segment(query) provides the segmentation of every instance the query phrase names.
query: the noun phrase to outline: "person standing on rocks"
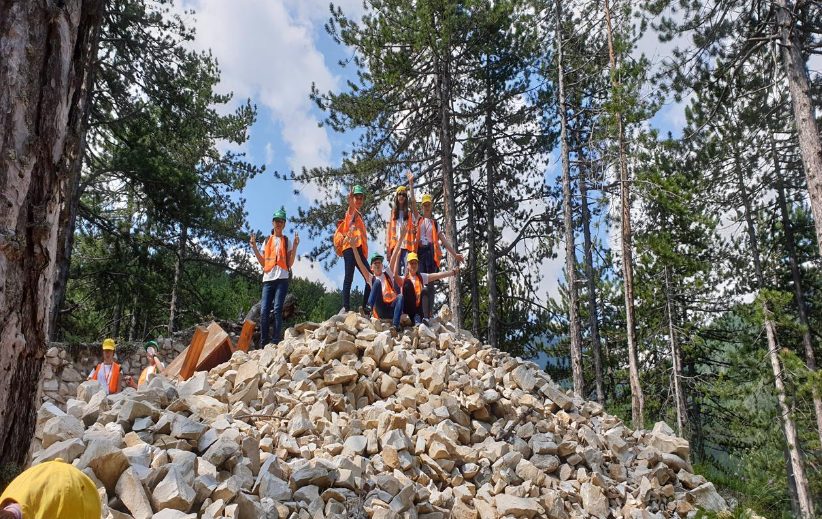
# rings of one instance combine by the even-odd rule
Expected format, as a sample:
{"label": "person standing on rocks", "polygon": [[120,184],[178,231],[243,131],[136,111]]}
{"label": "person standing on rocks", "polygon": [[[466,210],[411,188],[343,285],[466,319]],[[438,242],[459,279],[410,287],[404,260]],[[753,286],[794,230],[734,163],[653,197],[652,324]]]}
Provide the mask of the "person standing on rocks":
{"label": "person standing on rocks", "polygon": [[449,271],[432,273],[419,272],[420,263],[417,253],[408,253],[407,258],[407,272],[402,284],[403,312],[402,317],[406,317],[411,322],[418,324],[431,315],[424,315],[424,308],[426,304],[431,305],[430,300],[433,296],[431,289],[431,283],[441,279],[457,275],[459,271],[458,267]]}
{"label": "person standing on rocks", "polygon": [[416,251],[416,229],[415,222],[417,218],[416,204],[413,195],[413,174],[409,171],[407,175],[408,187],[402,185],[396,188],[386,233],[386,251],[393,251],[400,243],[400,256],[399,261],[400,269],[397,273],[404,276],[405,261],[407,253]]}
{"label": "person standing on rocks", "polygon": [[73,466],[58,458],[52,461],[48,461],[29,468],[12,481],[0,496],[0,519],[72,519],[97,518],[101,517],[101,502],[95,485],[88,476]]}
{"label": "person standing on rocks", "polygon": [[356,248],[352,248],[359,270],[371,288],[369,300],[364,308],[365,314],[378,319],[391,319],[395,328],[399,328],[402,311],[402,300],[401,287],[394,274],[400,257],[405,255],[402,251],[401,242],[395,241],[393,252],[388,266],[384,266],[384,257],[378,253],[374,253],[370,260],[371,270],[365,265]]}
{"label": "person standing on rocks", "polygon": [[96,367],[89,376],[87,380],[97,380],[104,389],[108,395],[120,392],[122,389],[121,368],[120,364],[114,361],[114,355],[116,347],[114,339],[110,338],[106,338],[102,343],[102,354],[103,360]]}
{"label": "person standing on rocks", "polygon": [[[348,197],[348,208],[344,217],[339,223],[334,236],[334,246],[337,254],[343,257],[344,263],[344,280],[342,289],[343,309],[347,313],[350,309],[350,295],[356,264],[353,248],[357,248],[361,258],[367,257],[368,249],[366,228],[361,213],[365,197],[365,191],[362,185],[355,185]],[[370,294],[370,287],[366,281],[363,294],[363,303],[368,302]],[[349,234],[353,235],[353,239],[348,241]]]}
{"label": "person standing on rocks", "polygon": [[[439,231],[437,223],[433,216],[432,196],[426,193],[422,197],[423,215],[418,218],[416,234],[417,242],[416,248],[419,259],[419,273],[431,274],[439,271],[442,255],[441,245],[454,257],[458,265],[462,263],[464,259]],[[434,286],[430,285],[428,289],[426,304],[423,310],[426,318],[430,318],[433,312],[434,294]]]}
{"label": "person standing on rocks", "polygon": [[300,239],[298,233],[294,233],[293,243],[289,249],[289,239],[283,233],[286,222],[286,211],[282,208],[274,213],[272,220],[272,227],[271,235],[265,240],[262,255],[257,246],[255,233],[250,236],[250,244],[258,261],[263,268],[263,284],[260,311],[260,322],[261,330],[259,347],[262,348],[269,343],[269,314],[273,302],[274,318],[274,332],[270,342],[279,343],[283,323],[282,311],[288,288],[290,276],[290,270],[293,265]]}
{"label": "person standing on rocks", "polygon": [[142,371],[136,384],[132,376],[128,376],[127,383],[130,387],[137,388],[149,381],[155,375],[161,372],[166,367],[157,356],[157,349],[159,347],[156,341],[151,340],[146,343],[146,354],[148,365]]}

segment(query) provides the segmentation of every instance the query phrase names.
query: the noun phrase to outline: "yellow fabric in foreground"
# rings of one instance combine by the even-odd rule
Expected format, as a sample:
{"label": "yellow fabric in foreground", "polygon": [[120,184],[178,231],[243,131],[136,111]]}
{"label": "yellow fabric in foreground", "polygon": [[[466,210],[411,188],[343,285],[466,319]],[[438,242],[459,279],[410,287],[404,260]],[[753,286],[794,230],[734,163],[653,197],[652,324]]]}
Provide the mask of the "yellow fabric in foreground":
{"label": "yellow fabric in foreground", "polygon": [[58,459],[29,468],[12,481],[0,497],[0,506],[5,506],[11,501],[18,503],[21,507],[24,519],[99,519],[101,515],[101,502],[95,486],[91,479],[76,468]]}

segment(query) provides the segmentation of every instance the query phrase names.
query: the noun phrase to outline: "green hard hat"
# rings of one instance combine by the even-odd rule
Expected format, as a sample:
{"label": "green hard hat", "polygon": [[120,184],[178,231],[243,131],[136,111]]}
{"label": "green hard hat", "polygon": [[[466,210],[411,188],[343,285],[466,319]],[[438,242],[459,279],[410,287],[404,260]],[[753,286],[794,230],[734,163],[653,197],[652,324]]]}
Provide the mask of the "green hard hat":
{"label": "green hard hat", "polygon": [[365,195],[365,190],[363,186],[358,184],[353,187],[352,193],[355,195]]}
{"label": "green hard hat", "polygon": [[286,211],[281,207],[280,209],[275,212],[272,219],[275,220],[281,220],[285,221],[286,219]]}
{"label": "green hard hat", "polygon": [[373,253],[370,259],[370,263],[374,264],[373,263],[378,260],[382,261],[384,260],[384,256],[380,254],[375,252],[376,253]]}

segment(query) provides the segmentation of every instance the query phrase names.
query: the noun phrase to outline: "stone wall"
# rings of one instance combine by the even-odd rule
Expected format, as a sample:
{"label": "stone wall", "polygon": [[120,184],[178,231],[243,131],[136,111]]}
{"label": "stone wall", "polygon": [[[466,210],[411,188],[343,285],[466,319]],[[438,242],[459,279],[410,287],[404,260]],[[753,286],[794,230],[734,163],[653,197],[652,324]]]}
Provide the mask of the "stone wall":
{"label": "stone wall", "polygon": [[[67,400],[76,396],[78,385],[84,381],[101,360],[101,343],[70,344],[64,343],[52,343],[47,351],[40,379],[39,394],[39,403],[51,402],[64,409]],[[142,342],[117,344],[119,352],[115,352],[115,360],[121,364],[123,376],[131,375],[136,378],[147,365],[147,360]],[[186,348],[187,344],[180,341],[176,339],[161,339],[157,341],[159,346],[158,356],[163,363],[167,365]]]}

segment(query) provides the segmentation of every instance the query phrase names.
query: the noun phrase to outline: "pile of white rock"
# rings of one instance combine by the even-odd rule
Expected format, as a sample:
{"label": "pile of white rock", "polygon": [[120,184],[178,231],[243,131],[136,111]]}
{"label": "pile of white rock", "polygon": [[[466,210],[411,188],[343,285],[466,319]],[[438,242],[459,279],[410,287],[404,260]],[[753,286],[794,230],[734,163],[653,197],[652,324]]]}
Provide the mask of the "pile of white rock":
{"label": "pile of white rock", "polygon": [[96,483],[108,518],[393,518],[648,518],[690,517],[699,509],[722,511],[727,505],[711,483],[694,473],[689,462],[689,445],[662,422],[651,431],[633,431],[594,403],[568,397],[537,366],[489,347],[439,318],[396,335],[387,324],[349,313],[320,324],[305,323],[288,330],[282,343],[248,353],[237,351],[230,361],[181,383],[156,376],[146,387],[106,396],[96,382],[83,382],[63,410],[48,402],[40,409],[32,453],[32,464],[60,457],[85,471]]}

